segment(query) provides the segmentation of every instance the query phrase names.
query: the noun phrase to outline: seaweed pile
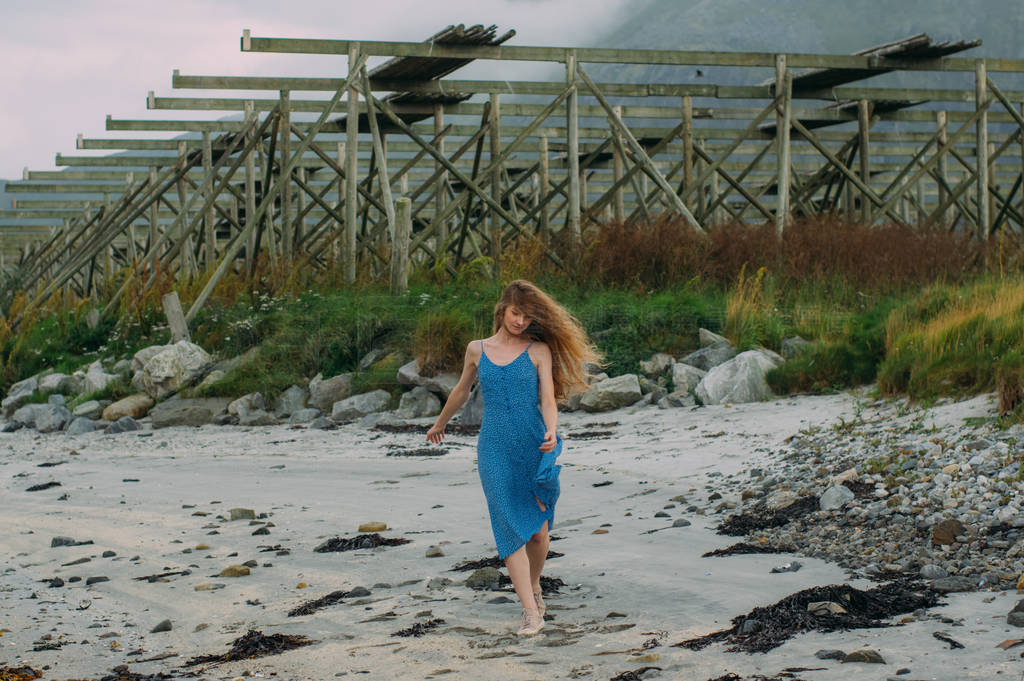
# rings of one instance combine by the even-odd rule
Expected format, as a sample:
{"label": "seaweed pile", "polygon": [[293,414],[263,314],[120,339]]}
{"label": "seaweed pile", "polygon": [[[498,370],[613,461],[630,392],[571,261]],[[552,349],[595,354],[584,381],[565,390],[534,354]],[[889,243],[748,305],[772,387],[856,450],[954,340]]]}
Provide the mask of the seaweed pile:
{"label": "seaweed pile", "polygon": [[287,613],[289,617],[308,615],[313,613],[321,609],[343,601],[343,599],[348,597],[350,592],[337,590],[330,593],[320,598],[303,603],[298,606]]}
{"label": "seaweed pile", "polygon": [[[372,427],[375,430],[392,433],[421,433],[425,434],[429,429],[429,425],[407,424],[379,424]],[[463,435],[471,436],[479,434],[480,426],[476,425],[448,424],[446,428],[446,433],[450,435]]]}
{"label": "seaweed pile", "polygon": [[716,533],[730,536],[744,536],[754,531],[783,526],[792,520],[806,515],[819,509],[819,502],[817,496],[806,496],[781,509],[770,509],[762,505],[751,512],[731,515],[716,528]]}
{"label": "seaweed pile", "polygon": [[380,546],[396,546],[411,543],[411,540],[402,538],[386,538],[377,533],[362,534],[349,538],[335,537],[314,548],[315,552],[321,553],[328,552],[340,552],[361,549],[376,548]]}
{"label": "seaweed pile", "polygon": [[392,637],[421,637],[430,630],[446,622],[441,618],[436,618],[423,622],[419,622],[405,629],[400,630],[391,634]]}
{"label": "seaweed pile", "polygon": [[294,649],[312,644],[317,642],[301,635],[276,634],[266,635],[259,631],[251,630],[243,636],[235,640],[228,652],[218,655],[206,655],[190,659],[185,663],[186,667],[212,663],[217,664],[232,661],[244,660],[279,654]]}
{"label": "seaweed pile", "polygon": [[[541,575],[540,580],[541,589],[544,595],[559,593],[559,589],[568,585],[561,579],[556,577],[549,577]],[[511,586],[511,579],[502,572],[499,579],[499,587]]]}
{"label": "seaweed pile", "polygon": [[774,545],[767,543],[762,543],[754,544],[746,542],[740,542],[723,549],[718,549],[702,554],[702,557],[723,557],[735,555],[760,554],[793,553],[797,552],[797,547],[789,545]]}
{"label": "seaweed pile", "polygon": [[[843,630],[892,626],[880,620],[939,604],[938,594],[922,582],[911,580],[898,580],[863,591],[847,585],[830,585],[803,590],[787,597],[772,605],[753,609],[750,613],[733,618],[731,628],[673,644],[677,646],[699,651],[712,643],[723,641],[733,644],[727,651],[766,652],[777,647],[796,634],[811,631],[829,632]],[[810,612],[807,605],[820,602],[832,603],[841,606],[839,613],[820,609]]]}

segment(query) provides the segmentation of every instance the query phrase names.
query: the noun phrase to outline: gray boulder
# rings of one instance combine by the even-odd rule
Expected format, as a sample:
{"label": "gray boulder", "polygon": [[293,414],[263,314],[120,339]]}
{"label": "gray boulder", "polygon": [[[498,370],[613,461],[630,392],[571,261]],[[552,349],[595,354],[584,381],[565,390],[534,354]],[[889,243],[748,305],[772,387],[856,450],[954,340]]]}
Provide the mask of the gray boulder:
{"label": "gray boulder", "polygon": [[297,385],[292,385],[280,394],[277,400],[274,414],[280,418],[287,417],[305,408],[308,395],[307,391],[303,388]]}
{"label": "gray boulder", "polygon": [[111,404],[104,409],[102,413],[102,418],[107,421],[114,422],[125,416],[129,416],[135,419],[143,418],[154,405],[153,399],[144,393],[140,393],[126,397]]}
{"label": "gray boulder", "polygon": [[280,420],[273,414],[264,410],[254,410],[238,415],[238,425],[245,426],[266,426],[279,424]]}
{"label": "gray boulder", "polygon": [[17,409],[26,403],[31,396],[35,393],[39,386],[38,379],[34,377],[30,377],[12,385],[7,395],[0,403],[4,418],[10,419]]}
{"label": "gray boulder", "polygon": [[423,386],[417,386],[402,395],[397,413],[400,418],[408,419],[433,416],[439,414],[441,410],[441,403],[437,396]]}
{"label": "gray boulder", "polygon": [[81,417],[75,417],[65,431],[68,436],[76,436],[93,432],[102,426],[102,423],[93,420],[89,418]]}
{"label": "gray boulder", "polygon": [[121,359],[116,362],[111,369],[113,373],[121,376],[125,376],[131,374],[131,367],[132,363],[131,360],[125,359]]}
{"label": "gray boulder", "polygon": [[72,412],[72,415],[77,418],[83,418],[91,420],[100,418],[105,406],[101,402],[94,400],[90,400],[75,407]]}
{"label": "gray boulder", "polygon": [[368,371],[375,363],[387,356],[387,352],[383,349],[377,348],[371,350],[360,359],[357,365],[358,370],[362,372]]}
{"label": "gray boulder", "polygon": [[696,401],[693,395],[688,391],[676,391],[663,396],[657,403],[658,407],[662,409],[690,407],[695,406]]}
{"label": "gray boulder", "polygon": [[49,403],[45,405],[38,405],[42,408],[36,411],[35,417],[35,429],[41,433],[48,433],[62,430],[72,419],[71,412],[62,404],[57,404]]}
{"label": "gray boulder", "polygon": [[217,417],[226,412],[227,407],[231,400],[227,398],[197,398],[193,399],[174,399],[159,403],[150,411],[153,429],[175,426],[199,426],[213,423]]}
{"label": "gray boulder", "polygon": [[318,374],[310,381],[309,388],[310,394],[309,405],[317,408],[322,412],[329,412],[335,403],[344,400],[352,395],[352,373],[346,373],[327,379],[323,379],[322,374]]}
{"label": "gray boulder", "polygon": [[788,338],[781,340],[781,354],[786,359],[790,359],[810,350],[814,344],[798,336]]}
{"label": "gray boulder", "polygon": [[637,375],[633,374],[625,374],[593,384],[588,391],[584,393],[580,401],[581,408],[588,412],[599,412],[608,411],[631,405],[643,398]]}
{"label": "gray boulder", "polygon": [[742,403],[762,401],[774,397],[765,378],[767,372],[776,367],[777,363],[773,358],[758,350],[752,350],[740,354],[721,365],[711,368],[696,389],[696,396],[704,405],[712,405],[728,403]]}
{"label": "gray boulder", "polygon": [[218,371],[222,371],[226,374],[255,359],[259,352],[259,347],[253,347],[242,354],[231,358],[224,359],[219,361],[213,366],[213,370]]}
{"label": "gray boulder", "polygon": [[698,331],[698,336],[700,347],[703,348],[719,346],[730,346],[731,344],[729,340],[723,336],[712,332],[701,327]]}
{"label": "gray boulder", "polygon": [[473,426],[477,426],[482,423],[483,411],[483,404],[482,395],[480,391],[479,383],[472,388],[468,400],[454,417],[452,421],[460,425]]}
{"label": "gray boulder", "polygon": [[108,434],[116,434],[141,430],[142,426],[130,416],[124,416],[109,425],[103,431]]}
{"label": "gray boulder", "polygon": [[639,362],[640,370],[646,376],[650,378],[657,378],[665,375],[672,367],[675,362],[672,356],[664,353],[657,353],[652,356],[650,360]]}
{"label": "gray boulder", "polygon": [[680,359],[680,362],[686,364],[693,366],[703,371],[710,371],[711,369],[724,363],[736,356],[736,351],[730,345],[712,345],[701,349],[687,355]]}
{"label": "gray boulder", "polygon": [[227,409],[228,413],[237,416],[242,416],[243,414],[255,411],[266,411],[266,403],[264,398],[261,393],[257,392],[248,394],[229,403]]}
{"label": "gray boulder", "polygon": [[331,419],[338,423],[352,421],[368,414],[385,411],[389,406],[391,399],[391,394],[384,390],[375,390],[370,392],[349,397],[334,404],[331,413]]}
{"label": "gray boulder", "polygon": [[854,500],[855,496],[853,492],[843,485],[836,485],[831,487],[819,497],[819,501],[820,509],[824,511],[837,510],[842,508]]}
{"label": "gray boulder", "polygon": [[672,374],[674,391],[679,392],[690,392],[694,390],[707,373],[707,372],[689,364],[679,362],[672,365]]}
{"label": "gray boulder", "polygon": [[81,391],[82,387],[82,382],[74,377],[61,373],[55,373],[39,378],[39,390],[45,392],[65,394],[75,394]]}
{"label": "gray boulder", "polygon": [[115,374],[107,373],[104,369],[100,360],[97,360],[89,365],[84,377],[83,388],[83,393],[92,393],[104,389],[111,383],[121,378]]}
{"label": "gray boulder", "polygon": [[292,425],[307,424],[311,423],[321,415],[320,410],[313,407],[300,409],[290,414],[287,422]]}
{"label": "gray boulder", "polygon": [[460,376],[454,373],[442,373],[432,376],[425,376],[421,374],[418,362],[414,360],[399,368],[397,375],[398,384],[410,386],[422,386],[446,399],[457,384]]}
{"label": "gray boulder", "polygon": [[18,424],[23,427],[35,427],[37,418],[44,410],[50,406],[49,404],[31,403],[23,406],[17,409],[11,417],[11,421]]}
{"label": "gray boulder", "polygon": [[213,359],[202,347],[185,340],[164,347],[151,357],[135,375],[132,381],[136,388],[158,400],[175,393],[199,380],[212,368]]}
{"label": "gray boulder", "polygon": [[196,390],[200,392],[209,386],[223,378],[226,374],[225,371],[218,369],[214,369],[204,377],[197,386]]}
{"label": "gray boulder", "polygon": [[155,345],[143,348],[136,352],[130,362],[130,372],[136,374],[142,371],[147,363],[155,356],[170,346],[162,345]]}

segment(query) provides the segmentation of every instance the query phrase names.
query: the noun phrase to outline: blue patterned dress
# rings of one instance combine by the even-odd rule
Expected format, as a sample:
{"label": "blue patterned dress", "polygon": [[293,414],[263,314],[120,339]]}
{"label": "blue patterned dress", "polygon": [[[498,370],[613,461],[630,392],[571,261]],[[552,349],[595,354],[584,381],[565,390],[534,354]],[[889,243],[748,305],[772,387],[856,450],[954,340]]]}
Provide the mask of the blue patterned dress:
{"label": "blue patterned dress", "polygon": [[[539,450],[546,430],[538,403],[538,373],[528,354],[528,348],[506,365],[494,364],[487,356],[481,340],[481,356],[477,370],[484,407],[484,411],[478,443],[478,470],[487,502],[493,533],[500,558],[504,559],[524,545],[547,521],[549,530],[553,526],[554,508],[560,492],[558,477],[561,466],[554,463],[562,449],[561,437],[552,452],[544,453]],[[534,497],[543,503],[546,510],[541,511]]]}

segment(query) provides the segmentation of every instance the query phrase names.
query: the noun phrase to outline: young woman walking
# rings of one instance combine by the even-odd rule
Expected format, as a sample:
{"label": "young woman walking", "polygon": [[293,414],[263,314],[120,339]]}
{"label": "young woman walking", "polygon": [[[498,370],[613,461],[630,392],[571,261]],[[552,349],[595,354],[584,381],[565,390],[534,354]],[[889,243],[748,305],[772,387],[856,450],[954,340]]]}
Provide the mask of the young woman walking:
{"label": "young woman walking", "polygon": [[557,401],[586,386],[584,362],[598,363],[601,359],[577,320],[557,302],[530,282],[518,279],[506,287],[494,309],[493,336],[471,342],[466,349],[462,374],[436,421],[427,434],[427,440],[435,444],[442,441],[447,423],[468,399],[473,382],[478,378],[485,408],[478,443],[478,470],[487,504],[496,545],[524,611],[519,635],[534,635],[543,628],[545,607],[541,592],[540,579],[549,544],[548,530],[552,527],[555,504],[559,495],[559,466],[554,463],[563,445],[557,433]]}

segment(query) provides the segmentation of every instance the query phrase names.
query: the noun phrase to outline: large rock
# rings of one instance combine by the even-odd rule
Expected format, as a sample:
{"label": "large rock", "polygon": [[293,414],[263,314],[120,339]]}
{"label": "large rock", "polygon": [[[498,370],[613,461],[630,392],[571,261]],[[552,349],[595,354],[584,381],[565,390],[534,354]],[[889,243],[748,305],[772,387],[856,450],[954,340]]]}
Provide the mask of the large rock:
{"label": "large rock", "polygon": [[656,378],[663,376],[672,368],[675,362],[672,356],[665,353],[657,353],[652,356],[650,360],[639,362],[640,369],[647,377]]}
{"label": "large rock", "polygon": [[133,383],[138,389],[158,400],[175,393],[202,378],[213,365],[213,358],[199,346],[186,340],[165,347],[150,358],[134,376]]}
{"label": "large rock", "polygon": [[855,496],[853,492],[843,485],[836,485],[831,487],[819,497],[819,503],[820,509],[824,511],[841,509],[846,505],[854,500]]}
{"label": "large rock", "polygon": [[322,416],[320,410],[313,407],[296,410],[288,417],[288,423],[292,425],[307,424],[311,423],[319,417]]}
{"label": "large rock", "polygon": [[1007,624],[1017,627],[1024,627],[1024,600],[1020,600],[1008,614],[1006,620]]}
{"label": "large rock", "polygon": [[436,395],[423,386],[417,386],[402,395],[397,413],[398,417],[407,419],[434,416],[441,412],[441,403]]}
{"label": "large rock", "polygon": [[730,346],[731,344],[727,338],[703,328],[699,328],[698,332],[698,336],[700,347],[703,348],[721,346]]}
{"label": "large rock", "polygon": [[664,396],[657,402],[657,406],[662,409],[690,407],[695,406],[696,402],[692,394],[687,391],[675,391]]}
{"label": "large rock", "polygon": [[695,390],[697,386],[708,372],[697,368],[689,364],[679,362],[672,365],[672,374],[674,391],[679,392],[689,392]]}
{"label": "large rock", "polygon": [[643,397],[638,378],[635,374],[625,374],[594,384],[582,397],[580,403],[581,408],[588,412],[603,412],[631,405],[640,400]]}
{"label": "large rock", "polygon": [[714,345],[705,347],[678,360],[683,363],[688,364],[704,371],[707,371],[728,361],[736,356],[736,351],[731,346],[727,345]]}
{"label": "large rock", "polygon": [[225,371],[218,369],[213,369],[204,377],[196,387],[196,392],[200,394],[208,387],[220,380],[226,375]]}
{"label": "large rock", "polygon": [[35,417],[35,429],[41,433],[48,433],[63,430],[66,425],[72,420],[71,412],[62,404],[49,403],[45,405],[38,405],[43,408],[37,410]]}
{"label": "large rock", "polygon": [[72,411],[72,415],[77,418],[85,418],[90,420],[99,419],[105,407],[100,401],[90,400],[75,407]]}
{"label": "large rock", "polygon": [[481,425],[484,411],[482,395],[478,384],[473,387],[467,401],[454,417],[453,422],[465,426],[477,426]]}
{"label": "large rock", "polygon": [[352,395],[352,373],[346,373],[327,379],[323,379],[322,374],[318,373],[309,383],[310,394],[309,405],[317,408],[322,412],[329,412],[335,403],[344,400]]}
{"label": "large rock", "polygon": [[712,368],[702,380],[695,391],[698,398],[704,405],[757,402],[774,397],[766,381],[766,373],[778,365],[773,359],[759,350],[752,350],[740,354],[723,364]]}
{"label": "large rock", "polygon": [[131,373],[135,374],[141,372],[149,361],[158,354],[170,346],[164,345],[155,345],[153,346],[148,346],[137,351],[134,355],[130,363],[130,367]]}
{"label": "large rock", "polygon": [[814,344],[798,336],[787,338],[781,341],[781,353],[784,358],[789,359],[793,358],[813,348]]}
{"label": "large rock", "polygon": [[109,425],[103,431],[108,434],[117,434],[141,430],[142,426],[130,416],[123,416]]}
{"label": "large rock", "polygon": [[966,535],[969,531],[958,519],[944,519],[933,527],[931,535],[933,545],[949,545],[954,543],[957,536]]}
{"label": "large rock", "polygon": [[228,413],[233,415],[240,416],[250,412],[266,410],[266,403],[262,394],[258,392],[248,394],[229,403],[227,409]]}
{"label": "large rock", "polygon": [[66,394],[64,395],[75,394],[81,391],[82,387],[82,383],[78,378],[61,373],[55,373],[39,378],[39,390],[44,392]]}
{"label": "large rock", "polygon": [[27,402],[28,399],[35,393],[39,386],[38,379],[34,377],[30,377],[12,385],[7,395],[0,403],[0,408],[2,408],[4,418],[10,419],[16,410]]}
{"label": "large rock", "polygon": [[125,416],[135,419],[143,418],[155,404],[154,400],[149,396],[144,393],[139,393],[122,399],[110,405],[103,410],[102,417],[105,421],[115,422]]}
{"label": "large rock", "polygon": [[199,426],[213,423],[218,416],[226,412],[227,405],[231,402],[230,398],[198,398],[194,399],[173,399],[157,404],[150,412],[153,429],[175,426]]}
{"label": "large rock", "polygon": [[83,386],[83,392],[87,394],[99,391],[105,388],[111,383],[117,381],[120,377],[116,374],[107,373],[104,369],[100,360],[97,360],[89,365],[84,377]]}
{"label": "large rock", "polygon": [[76,436],[93,432],[103,425],[100,423],[89,418],[81,417],[75,417],[65,431],[68,436]]}
{"label": "large rock", "polygon": [[31,403],[23,406],[14,411],[13,415],[10,417],[13,422],[23,427],[35,427],[37,418],[50,404]]}
{"label": "large rock", "polygon": [[391,399],[391,394],[384,390],[375,390],[370,392],[352,396],[333,404],[331,415],[332,420],[340,423],[357,419],[368,414],[385,411],[389,406]]}
{"label": "large rock", "polygon": [[425,376],[421,374],[418,362],[414,360],[399,368],[397,374],[397,380],[401,385],[422,386],[446,399],[457,384],[460,376],[454,373],[442,373],[432,376]]}
{"label": "large rock", "polygon": [[297,385],[292,385],[280,394],[277,400],[274,414],[280,418],[285,418],[305,408],[308,395],[307,391],[303,388]]}

